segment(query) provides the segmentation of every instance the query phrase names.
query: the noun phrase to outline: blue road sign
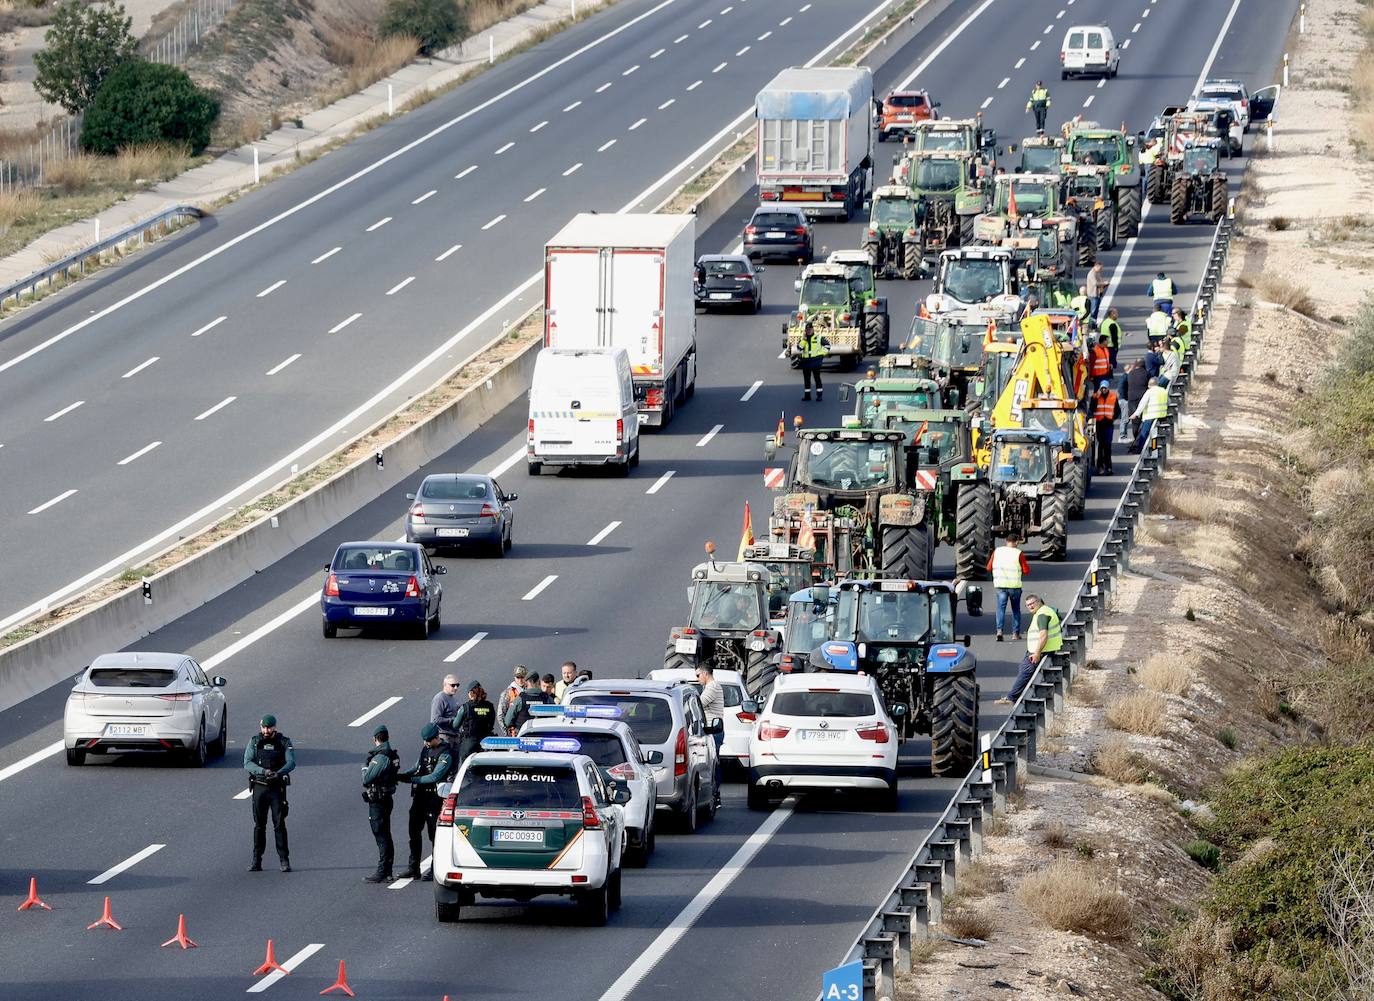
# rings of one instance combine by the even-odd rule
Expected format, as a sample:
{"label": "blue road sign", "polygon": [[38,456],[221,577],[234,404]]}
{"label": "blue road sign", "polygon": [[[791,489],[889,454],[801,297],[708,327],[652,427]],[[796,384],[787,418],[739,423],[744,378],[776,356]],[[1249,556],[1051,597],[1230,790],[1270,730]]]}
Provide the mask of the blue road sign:
{"label": "blue road sign", "polygon": [[822,1001],[863,1001],[863,961],[856,961],[827,971],[823,974]]}

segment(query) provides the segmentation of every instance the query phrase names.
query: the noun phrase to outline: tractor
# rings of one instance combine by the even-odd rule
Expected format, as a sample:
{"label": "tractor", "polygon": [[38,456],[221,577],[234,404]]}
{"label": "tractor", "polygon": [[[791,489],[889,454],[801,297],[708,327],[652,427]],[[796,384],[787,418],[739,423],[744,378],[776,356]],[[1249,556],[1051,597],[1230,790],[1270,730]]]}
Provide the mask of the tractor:
{"label": "tractor", "polygon": [[1210,142],[1224,143],[1226,138],[1219,135],[1213,115],[1207,113],[1176,111],[1162,121],[1164,131],[1159,144],[1158,153],[1151,164],[1147,182],[1147,196],[1152,203],[1161,204],[1171,201],[1175,178],[1183,164],[1185,153],[1189,146],[1205,145]]}
{"label": "tractor", "polygon": [[851,280],[848,267],[843,264],[808,264],[794,286],[799,294],[799,306],[783,326],[785,353],[795,368],[800,365],[800,343],[807,323],[812,324],[815,332],[827,345],[827,357],[836,358],[843,369],[854,369],[864,353],[869,339],[869,324],[862,279]]}
{"label": "tractor", "polygon": [[1179,167],[1174,172],[1169,194],[1170,220],[1173,225],[1185,224],[1194,215],[1204,215],[1213,223],[1219,222],[1227,210],[1228,198],[1228,183],[1226,175],[1219,165],[1219,147],[1213,143],[1189,145],[1185,150]]}
{"label": "tractor", "polygon": [[1143,175],[1137,138],[1121,130],[1100,129],[1093,123],[1081,123],[1079,127],[1070,131],[1066,141],[1065,155],[1070,163],[1106,167],[1109,181],[1110,199],[1114,207],[1117,227],[1117,239],[1135,237],[1138,233],[1142,210]]}
{"label": "tractor", "polygon": [[1042,228],[1051,225],[1057,228],[1062,248],[1060,256],[1076,259],[1079,264],[1092,263],[1096,256],[1096,238],[1090,218],[1081,218],[1072,206],[1065,204],[1061,191],[1061,178],[1056,174],[1031,174],[997,175],[991,210],[975,219],[974,240],[987,245],[999,245],[1004,238],[1017,236],[1019,230],[1030,229],[1035,221],[1039,219]]}
{"label": "tractor", "polygon": [[996,169],[995,132],[982,126],[980,119],[964,120],[937,120],[918,123],[904,144],[902,156],[894,158],[893,183],[907,186],[913,196],[924,205],[920,243],[928,260],[947,247],[967,245],[972,240],[972,219],[987,208],[991,179]]}
{"label": "tractor", "polygon": [[890,319],[886,297],[878,294],[876,286],[876,273],[873,259],[866,250],[837,250],[830,253],[825,263],[845,267],[850,286],[861,304],[864,321],[863,347],[865,355],[885,354],[889,348]]}
{"label": "tractor", "polygon": [[959,311],[971,306],[986,305],[1003,311],[1014,312],[1022,307],[1013,271],[1011,251],[996,247],[971,247],[945,251],[941,254],[934,284],[934,292],[925,299],[925,308],[932,317],[952,310]]}
{"label": "tractor", "polygon": [[1023,140],[1018,150],[1020,156],[1019,161],[1012,171],[1018,174],[1060,174],[1065,145],[1064,140],[1057,136],[1046,135],[1029,137]]}
{"label": "tractor", "polygon": [[[1084,219],[1091,219],[1096,241],[1096,252],[1106,252],[1117,245],[1119,222],[1117,203],[1112,193],[1110,168],[1105,166],[1065,164],[1064,181],[1066,199],[1074,199]],[[1083,252],[1080,248],[1080,258]]]}
{"label": "tractor", "polygon": [[790,596],[786,606],[784,625],[784,645],[777,659],[779,673],[801,673],[809,669],[811,653],[832,636],[837,592],[833,585],[838,582],[832,579],[799,590]]}
{"label": "tractor", "polygon": [[989,440],[990,463],[989,470],[991,513],[989,532],[992,537],[1014,534],[1023,539],[1038,538],[1040,542],[1040,559],[1047,561],[1064,561],[1067,549],[1068,489],[1056,473],[1058,448],[1046,431],[1018,428],[993,430]]}
{"label": "tractor", "polygon": [[767,592],[769,616],[774,626],[780,628],[787,611],[786,604],[791,594],[800,589],[810,585],[817,579],[830,579],[823,567],[816,563],[816,548],[804,548],[788,542],[763,542],[744,546],[743,557],[745,561],[765,566],[768,571]]}
{"label": "tractor", "polygon": [[715,562],[713,544],[707,542],[708,561],[694,567],[689,591],[690,611],[687,625],[672,627],[664,658],[664,668],[694,668],[700,664],[738,671],[747,689],[753,697],[770,684],[776,671],[776,653],[782,647],[781,633],[770,625],[767,590],[770,570],[764,565],[747,562]]}
{"label": "tractor", "polygon": [[930,374],[940,385],[944,402],[948,407],[965,408],[972,400],[972,385],[981,371],[985,345],[991,340],[1006,336],[1014,331],[1019,341],[1019,331],[1013,327],[1020,311],[984,305],[944,311],[928,317],[917,316],[913,321],[912,338],[929,344]]}
{"label": "tractor", "polygon": [[871,203],[869,224],[865,235],[864,248],[886,278],[917,279],[921,270],[921,229],[925,207],[904,185],[883,185],[875,190]]}

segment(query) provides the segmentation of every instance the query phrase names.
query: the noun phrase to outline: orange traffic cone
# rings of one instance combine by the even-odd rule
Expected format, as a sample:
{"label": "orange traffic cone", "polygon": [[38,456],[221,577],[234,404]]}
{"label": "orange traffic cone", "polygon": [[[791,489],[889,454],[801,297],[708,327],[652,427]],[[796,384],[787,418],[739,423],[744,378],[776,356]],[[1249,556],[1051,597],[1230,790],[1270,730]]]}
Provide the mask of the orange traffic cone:
{"label": "orange traffic cone", "polygon": [[163,943],[161,947],[166,947],[173,944],[179,944],[182,949],[195,948],[199,945],[187,936],[184,914],[180,914],[178,921],[177,931],[174,937]]}
{"label": "orange traffic cone", "polygon": [[50,911],[52,908],[38,897],[36,889],[36,877],[31,877],[29,891],[27,899],[16,909],[20,912],[34,907],[38,907]]}
{"label": "orange traffic cone", "polygon": [[267,939],[266,957],[263,963],[254,971],[253,976],[259,976],[274,971],[289,975],[290,971],[276,962],[275,957],[273,939]]}
{"label": "orange traffic cone", "polygon": [[355,997],[355,993],[347,982],[345,962],[341,960],[339,961],[338,974],[335,983],[320,992],[320,995],[327,995],[337,990],[341,991],[349,997]]}
{"label": "orange traffic cone", "polygon": [[123,926],[114,920],[111,911],[110,899],[107,895],[104,899],[104,906],[102,916],[95,922],[87,926],[89,930],[103,927],[115,930],[123,930]]}

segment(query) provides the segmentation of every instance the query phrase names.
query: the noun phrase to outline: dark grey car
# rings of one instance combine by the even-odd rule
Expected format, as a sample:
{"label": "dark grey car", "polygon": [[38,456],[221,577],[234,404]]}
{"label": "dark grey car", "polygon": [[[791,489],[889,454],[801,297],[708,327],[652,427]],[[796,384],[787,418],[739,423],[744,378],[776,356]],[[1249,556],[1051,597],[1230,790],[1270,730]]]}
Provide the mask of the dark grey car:
{"label": "dark grey car", "polygon": [[756,313],[763,307],[762,281],[759,274],[765,268],[753,264],[747,255],[704,255],[698,258],[694,286],[696,308],[707,310],[723,307],[742,307]]}
{"label": "dark grey car", "polygon": [[432,550],[481,546],[498,558],[512,547],[513,512],[511,504],[518,496],[505,493],[491,476],[477,474],[435,474],[425,477],[416,493],[406,493],[406,498],[412,502],[406,517],[406,539]]}
{"label": "dark grey car", "polygon": [[754,212],[744,232],[743,252],[752,259],[766,259],[770,257],[784,257],[809,263],[813,257],[812,227],[802,209],[788,206],[760,206]]}

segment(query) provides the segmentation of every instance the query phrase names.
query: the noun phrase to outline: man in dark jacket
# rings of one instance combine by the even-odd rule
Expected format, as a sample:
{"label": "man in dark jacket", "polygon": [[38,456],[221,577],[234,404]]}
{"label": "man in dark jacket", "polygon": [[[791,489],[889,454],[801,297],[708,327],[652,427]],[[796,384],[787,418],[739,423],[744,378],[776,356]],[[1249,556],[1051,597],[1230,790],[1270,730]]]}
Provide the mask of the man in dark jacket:
{"label": "man in dark jacket", "polygon": [[[427,830],[431,846],[433,845],[437,820],[442,804],[438,790],[439,784],[451,778],[453,763],[449,748],[437,724],[431,723],[421,728],[422,745],[415,767],[397,774],[398,781],[411,784],[411,803],[408,816],[408,836],[409,858],[408,866],[399,876],[403,879],[415,879],[421,876],[422,832]],[[423,875],[426,880],[432,879],[432,867]]]}
{"label": "man in dark jacket", "polygon": [[368,803],[369,822],[378,850],[378,864],[375,872],[363,878],[370,883],[381,883],[393,880],[394,846],[391,831],[391,817],[399,767],[399,756],[389,743],[389,734],[386,725],[378,725],[373,732],[374,745],[362,766],[363,800]]}
{"label": "man in dark jacket", "polygon": [[[1124,373],[1121,380],[1120,394],[1126,401],[1125,413],[1129,413],[1134,411],[1148,388],[1149,373],[1143,360],[1137,360]],[[1139,419],[1122,423],[1122,440],[1133,440],[1139,433]],[[1127,434],[1128,423],[1130,428],[1128,438]]]}
{"label": "man in dark jacket", "polygon": [[553,703],[552,696],[543,691],[540,678],[537,673],[531,673],[526,680],[526,686],[508,707],[504,724],[511,735],[517,735],[519,730],[532,716],[528,708],[532,705]]}
{"label": "man in dark jacket", "polygon": [[454,771],[470,755],[479,750],[482,739],[492,735],[496,731],[497,714],[480,683],[474,680],[468,687],[468,702],[461,707],[455,721],[458,732],[458,745],[455,759],[453,763]]}
{"label": "man in dark jacket", "polygon": [[270,812],[281,871],[291,872],[287,829],[285,823],[288,811],[286,789],[289,784],[288,775],[297,765],[291,740],[277,730],[277,721],[274,715],[268,714],[261,717],[259,733],[254,735],[245,747],[243,765],[248,773],[254,823],[252,857],[249,871],[261,871],[261,861],[265,848],[265,827]]}

